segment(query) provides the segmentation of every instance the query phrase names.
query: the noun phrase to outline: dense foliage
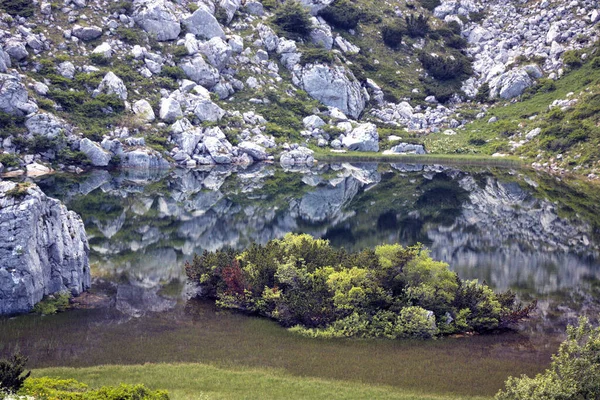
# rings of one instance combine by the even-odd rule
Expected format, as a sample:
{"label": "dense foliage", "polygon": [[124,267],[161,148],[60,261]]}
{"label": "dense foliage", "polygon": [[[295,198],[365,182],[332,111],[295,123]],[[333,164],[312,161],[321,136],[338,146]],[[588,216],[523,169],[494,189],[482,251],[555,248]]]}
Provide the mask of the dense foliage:
{"label": "dense foliage", "polygon": [[561,345],[557,355],[553,356],[553,360],[549,369],[533,378],[525,376],[518,378],[512,377],[508,379],[505,390],[499,392],[496,396],[496,400],[529,400],[596,399],[600,398],[600,327],[594,329],[587,319],[583,317],[579,321],[579,327],[569,326],[567,330],[568,337]]}
{"label": "dense foliage", "polygon": [[169,397],[165,391],[153,391],[148,389],[143,385],[128,385],[124,384],[114,387],[105,386],[98,389],[89,389],[87,385],[79,382],[73,379],[59,379],[44,377],[40,378],[28,378],[19,393],[20,395],[31,395],[40,400],[137,400],[168,400]]}
{"label": "dense foliage", "polygon": [[27,362],[27,358],[19,353],[15,353],[10,359],[0,359],[0,398],[3,392],[13,393],[18,391],[22,387],[24,382],[29,376],[30,372],[24,374],[25,370],[25,366]]}
{"label": "dense foliage", "polygon": [[530,308],[516,303],[514,295],[509,292],[496,294],[488,286],[479,284],[475,281],[463,281],[443,263],[430,258],[428,252],[419,245],[405,248],[399,245],[384,245],[354,253],[331,247],[328,241],[305,235],[288,234],[282,240],[273,240],[264,245],[253,244],[244,251],[222,250],[196,255],[191,263],[186,263],[186,272],[190,280],[201,286],[203,296],[215,299],[220,306],[258,314],[275,319],[282,325],[311,336],[334,337],[375,337],[396,338],[411,337],[428,338],[441,334],[471,331],[483,332],[505,327],[528,314]]}
{"label": "dense foliage", "polygon": [[283,35],[287,36],[293,39],[298,39],[306,37],[310,34],[312,27],[312,23],[309,14],[303,6],[297,2],[292,0],[288,0],[276,10],[273,18],[273,22]]}
{"label": "dense foliage", "polygon": [[363,12],[351,2],[347,0],[336,0],[330,5],[319,11],[318,15],[322,17],[327,22],[333,26],[340,29],[355,29],[363,17]]}

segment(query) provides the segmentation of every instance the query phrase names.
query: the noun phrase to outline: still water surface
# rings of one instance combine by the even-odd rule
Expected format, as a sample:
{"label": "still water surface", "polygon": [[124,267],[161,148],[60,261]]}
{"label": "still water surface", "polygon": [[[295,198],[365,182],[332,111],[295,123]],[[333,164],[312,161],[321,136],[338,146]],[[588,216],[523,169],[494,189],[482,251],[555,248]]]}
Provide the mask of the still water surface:
{"label": "still water surface", "polygon": [[[535,373],[546,367],[566,325],[580,314],[597,315],[600,289],[600,190],[579,182],[567,184],[551,176],[525,171],[496,168],[410,165],[406,164],[323,164],[312,168],[285,171],[274,165],[257,165],[244,169],[218,167],[201,171],[176,170],[169,172],[130,171],[114,173],[99,170],[80,177],[55,175],[37,182],[47,194],[60,199],[83,217],[90,242],[92,270],[95,278],[92,293],[82,301],[87,308],[49,317],[26,316],[0,322],[0,352],[8,352],[18,344],[36,366],[185,361],[282,368],[294,374],[356,380],[443,392],[471,394],[494,394],[508,374]],[[523,300],[538,299],[537,314],[516,333],[466,338],[448,338],[432,342],[344,341],[321,341],[296,337],[268,321],[216,310],[205,302],[189,300],[182,265],[197,252],[227,247],[243,248],[253,241],[263,243],[289,232],[303,232],[329,239],[333,245],[357,250],[383,243],[426,244],[434,258],[444,260],[463,278],[484,280],[498,290],[514,289]]]}

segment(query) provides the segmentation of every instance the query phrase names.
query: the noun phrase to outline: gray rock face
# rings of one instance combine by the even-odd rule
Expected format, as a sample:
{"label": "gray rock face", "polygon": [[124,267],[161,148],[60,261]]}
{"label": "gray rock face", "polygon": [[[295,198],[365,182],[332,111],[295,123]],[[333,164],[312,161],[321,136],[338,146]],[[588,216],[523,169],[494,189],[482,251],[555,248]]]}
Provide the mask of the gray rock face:
{"label": "gray rock face", "polygon": [[72,35],[84,41],[94,40],[102,35],[102,28],[95,26],[87,26],[75,25],[72,30]]}
{"label": "gray rock face", "polygon": [[159,118],[162,120],[170,123],[174,122],[179,118],[183,116],[183,111],[182,113],[181,107],[179,103],[176,99],[172,98],[164,98],[160,100],[160,105]]}
{"label": "gray rock face", "polygon": [[127,168],[150,169],[166,169],[171,168],[169,164],[161,155],[150,149],[138,149],[133,151],[125,152],[121,157],[121,166]]}
{"label": "gray rock face", "polygon": [[60,63],[57,68],[59,74],[64,77],[68,79],[73,79],[73,78],[75,74],[75,67],[71,62],[67,61]]}
{"label": "gray rock face", "polygon": [[259,16],[263,16],[264,14],[264,8],[262,4],[258,1],[250,0],[252,1],[246,1],[245,6],[245,11],[249,14]]}
{"label": "gray rock face", "polygon": [[306,147],[297,147],[299,148],[286,152],[282,153],[280,157],[280,163],[283,167],[304,166],[312,166],[314,162],[314,152]]}
{"label": "gray rock face", "polygon": [[227,16],[227,18],[226,23],[229,24],[232,20],[235,14],[242,4],[242,0],[221,0],[219,3],[220,7],[224,10]]}
{"label": "gray rock face", "polygon": [[233,161],[233,156],[232,152],[233,148],[226,138],[219,138],[215,136],[209,136],[204,139],[204,145],[206,150],[217,164],[231,164]]}
{"label": "gray rock face", "polygon": [[109,94],[114,94],[122,100],[126,100],[128,96],[127,88],[122,80],[110,70],[104,77],[99,86],[97,91]]}
{"label": "gray rock face", "polygon": [[209,63],[220,71],[226,66],[230,59],[232,54],[232,50],[228,43],[219,37],[214,37],[207,42],[202,46],[200,50],[206,57]]}
{"label": "gray rock face", "polygon": [[25,125],[31,135],[38,136],[43,136],[47,138],[52,139],[63,133],[68,133],[71,131],[71,127],[64,121],[52,114],[46,113],[39,113],[32,116],[26,120]]}
{"label": "gray rock face", "polygon": [[26,87],[21,83],[20,79],[12,75],[4,74],[0,74],[0,111],[10,114],[17,115],[22,115],[27,113],[29,104],[28,102],[28,93]]}
{"label": "gray rock face", "polygon": [[215,37],[225,38],[225,34],[219,23],[207,7],[203,3],[198,3],[199,8],[192,14],[182,20],[182,22],[188,32],[198,36],[204,39],[211,39]]}
{"label": "gray rock face", "polygon": [[16,187],[16,183],[0,180],[0,258],[0,315],[29,312],[44,296],[67,290],[76,296],[90,287],[89,248],[83,223],[77,214],[68,210],[58,200],[46,197],[37,186],[28,187],[25,197],[18,199],[6,193]]}
{"label": "gray rock face", "polygon": [[490,81],[491,95],[492,99],[499,96],[504,99],[510,99],[521,95],[525,89],[534,84],[533,81],[525,69],[515,69],[507,72],[495,78]]}
{"label": "gray rock face", "polygon": [[217,69],[207,63],[201,55],[196,55],[195,57],[182,63],[180,66],[186,74],[188,78],[206,88],[210,89],[216,85],[219,81],[219,73]]}
{"label": "gray rock face", "polygon": [[377,152],[379,151],[379,137],[377,127],[371,123],[366,123],[358,126],[342,139],[342,145],[351,150]]}
{"label": "gray rock face", "polygon": [[175,8],[169,1],[161,0],[148,0],[144,1],[136,2],[136,8],[133,14],[134,21],[147,32],[155,35],[158,41],[167,41],[176,39],[179,35],[181,31],[181,27],[178,19],[173,12]]}
{"label": "gray rock face", "polygon": [[249,155],[256,161],[263,161],[267,159],[268,155],[264,147],[261,146],[252,142],[247,141],[243,141],[238,145],[238,149],[242,152]]}
{"label": "gray rock face", "polygon": [[112,157],[110,153],[106,151],[98,144],[89,139],[85,138],[80,141],[80,150],[87,155],[91,162],[93,166],[103,167],[108,165]]}
{"label": "gray rock face", "polygon": [[426,154],[426,152],[423,146],[422,145],[405,143],[400,143],[390,149],[390,153],[403,154]]}
{"label": "gray rock face", "polygon": [[150,104],[147,100],[143,99],[135,102],[132,107],[133,112],[137,115],[138,119],[143,122],[151,122],[155,120],[155,114]]}
{"label": "gray rock face", "polygon": [[199,100],[195,105],[193,111],[196,116],[202,121],[209,121],[214,122],[218,121],[225,115],[225,111],[212,101],[208,100]]}
{"label": "gray rock face", "polygon": [[4,49],[9,56],[13,59],[17,61],[21,61],[28,57],[29,54],[24,43],[18,40],[14,39],[9,39],[6,43]]}
{"label": "gray rock face", "polygon": [[366,104],[366,100],[361,86],[352,73],[341,66],[331,66],[320,64],[310,64],[304,67],[297,66],[294,70],[298,85],[312,97],[328,106],[335,107],[354,118],[358,118],[364,109]]}

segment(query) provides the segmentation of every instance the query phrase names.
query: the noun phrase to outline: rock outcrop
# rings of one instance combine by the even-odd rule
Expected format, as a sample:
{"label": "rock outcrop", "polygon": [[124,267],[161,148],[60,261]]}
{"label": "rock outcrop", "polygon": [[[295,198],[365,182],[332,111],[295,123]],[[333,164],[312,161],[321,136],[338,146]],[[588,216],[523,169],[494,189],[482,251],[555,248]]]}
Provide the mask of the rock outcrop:
{"label": "rock outcrop", "polygon": [[89,248],[82,220],[75,212],[69,211],[57,200],[48,197],[36,186],[5,181],[0,181],[0,269],[0,315],[5,315],[28,312],[46,295],[64,291],[77,295],[90,287]]}

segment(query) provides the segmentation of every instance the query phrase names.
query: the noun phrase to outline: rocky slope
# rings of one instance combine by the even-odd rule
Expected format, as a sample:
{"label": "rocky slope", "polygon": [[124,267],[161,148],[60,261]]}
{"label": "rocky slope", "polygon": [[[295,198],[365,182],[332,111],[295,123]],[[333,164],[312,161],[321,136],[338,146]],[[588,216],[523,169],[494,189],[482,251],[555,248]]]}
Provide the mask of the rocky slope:
{"label": "rocky slope", "polygon": [[75,296],[90,287],[90,272],[88,260],[89,247],[82,220],[76,213],[69,211],[57,200],[45,196],[37,186],[0,181],[0,261],[0,315],[29,312],[44,296],[69,290]]}
{"label": "rocky slope", "polygon": [[[544,148],[539,140],[552,134],[542,127],[535,135],[519,126],[506,135],[506,124],[517,122],[508,117],[498,125],[494,110],[534,95],[540,83],[559,82],[569,76],[577,63],[593,63],[599,15],[597,1],[457,0],[385,3],[362,0],[353,4],[338,0],[301,0],[304,17],[309,22],[304,33],[281,22],[290,8],[275,1],[238,0],[164,1],[68,0],[61,4],[4,0],[0,28],[0,151],[0,170],[23,169],[32,163],[76,170],[84,166],[109,167],[165,168],[174,165],[189,168],[210,164],[246,164],[281,157],[283,164],[312,163],[315,149],[403,153],[443,152],[520,155],[541,165],[554,159],[558,150],[527,153],[517,149],[531,141],[530,147]],[[592,177],[600,157],[595,154],[561,166],[561,172],[581,163]],[[550,118],[543,113],[557,98],[544,98],[537,101],[540,111],[526,117],[537,122]],[[583,92],[573,94],[560,107],[573,107],[577,99],[597,90],[597,83],[590,82]],[[385,38],[391,27],[401,28],[402,39],[394,43]],[[403,18],[422,14],[428,17],[423,28]],[[577,136],[591,143],[594,127]]]}

